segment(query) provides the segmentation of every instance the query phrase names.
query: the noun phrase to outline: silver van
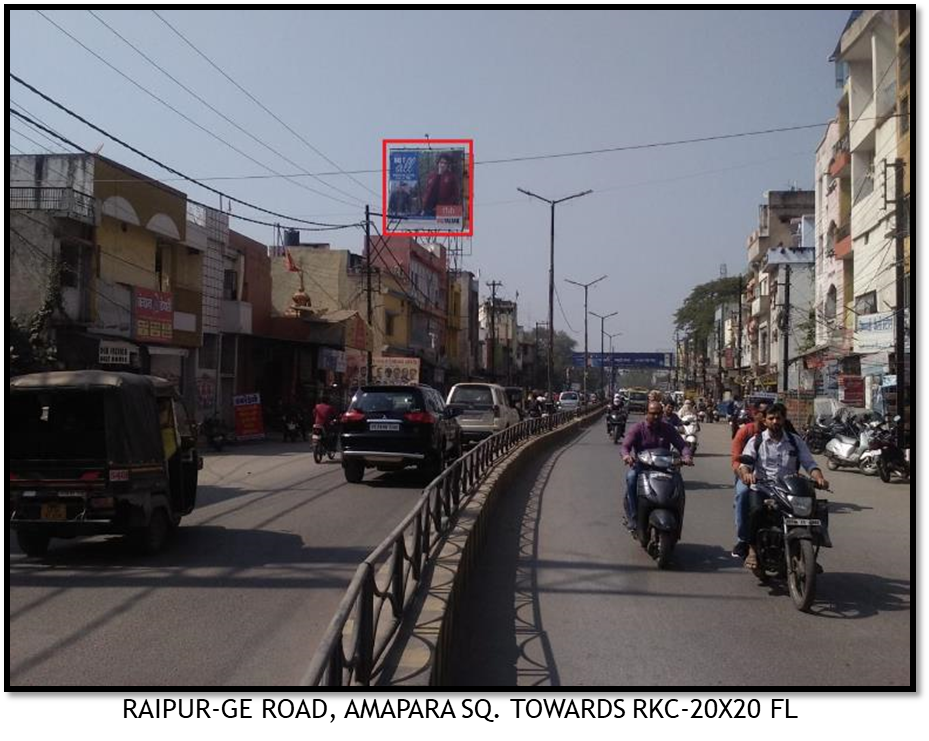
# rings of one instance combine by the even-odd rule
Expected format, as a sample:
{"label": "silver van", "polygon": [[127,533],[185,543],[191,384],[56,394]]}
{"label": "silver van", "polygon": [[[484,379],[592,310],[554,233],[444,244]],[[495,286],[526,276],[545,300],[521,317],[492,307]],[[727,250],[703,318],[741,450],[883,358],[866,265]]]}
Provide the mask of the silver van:
{"label": "silver van", "polygon": [[474,443],[519,422],[518,411],[510,405],[504,388],[500,385],[487,383],[460,383],[452,387],[447,399],[447,406],[455,410],[461,431],[462,442]]}

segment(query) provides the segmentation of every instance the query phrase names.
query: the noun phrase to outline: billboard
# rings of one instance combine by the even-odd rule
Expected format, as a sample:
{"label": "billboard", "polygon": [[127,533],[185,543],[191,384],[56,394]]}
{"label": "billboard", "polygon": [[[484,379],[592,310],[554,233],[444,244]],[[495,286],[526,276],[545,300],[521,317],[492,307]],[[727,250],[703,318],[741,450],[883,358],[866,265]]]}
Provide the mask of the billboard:
{"label": "billboard", "polygon": [[380,385],[405,385],[418,383],[420,371],[420,358],[410,357],[398,357],[372,356],[372,379],[370,383]]}
{"label": "billboard", "polygon": [[383,235],[388,236],[473,236],[473,140],[431,139],[427,140],[383,140]]}
{"label": "billboard", "polygon": [[[674,367],[673,353],[652,352],[648,353],[626,352],[603,353],[593,352],[588,353],[590,367],[598,368],[602,367],[664,369],[669,369]],[[584,353],[575,351],[572,355],[572,366],[577,367],[584,367]]]}
{"label": "billboard", "polygon": [[264,438],[263,419],[260,393],[234,395],[233,400],[235,427],[235,435],[237,440],[255,440]]}

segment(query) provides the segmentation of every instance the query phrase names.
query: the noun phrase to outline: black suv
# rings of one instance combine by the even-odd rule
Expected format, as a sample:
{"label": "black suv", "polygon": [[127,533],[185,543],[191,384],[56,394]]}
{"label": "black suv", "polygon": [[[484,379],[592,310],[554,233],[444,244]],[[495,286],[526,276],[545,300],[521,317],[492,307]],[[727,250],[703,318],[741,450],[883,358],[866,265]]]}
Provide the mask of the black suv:
{"label": "black suv", "polygon": [[428,385],[417,384],[405,386],[363,386],[356,392],[348,409],[341,417],[341,439],[342,463],[346,480],[351,483],[361,482],[366,467],[376,467],[379,471],[398,470],[413,464],[435,477],[453,460],[461,455],[461,433],[453,410],[447,408],[440,394]]}

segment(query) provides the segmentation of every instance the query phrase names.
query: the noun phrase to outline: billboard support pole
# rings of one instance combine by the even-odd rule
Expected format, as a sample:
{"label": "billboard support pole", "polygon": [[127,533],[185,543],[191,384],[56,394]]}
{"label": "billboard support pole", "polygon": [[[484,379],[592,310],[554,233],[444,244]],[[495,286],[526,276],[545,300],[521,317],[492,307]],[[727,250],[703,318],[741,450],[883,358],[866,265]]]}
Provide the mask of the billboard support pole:
{"label": "billboard support pole", "polygon": [[[370,206],[366,204],[365,211],[365,229],[366,241],[365,245],[366,265],[365,271],[366,275],[367,326],[367,330],[373,340],[373,314],[371,290],[371,254],[370,231]],[[366,338],[367,356],[366,383],[370,384],[372,376],[372,350]]]}

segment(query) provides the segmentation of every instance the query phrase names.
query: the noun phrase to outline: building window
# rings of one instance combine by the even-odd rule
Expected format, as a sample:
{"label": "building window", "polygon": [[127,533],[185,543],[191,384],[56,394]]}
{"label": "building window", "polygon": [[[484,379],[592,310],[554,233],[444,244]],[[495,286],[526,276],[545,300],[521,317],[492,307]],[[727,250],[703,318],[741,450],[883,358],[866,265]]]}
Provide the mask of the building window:
{"label": "building window", "polygon": [[857,297],[855,301],[855,313],[858,315],[864,315],[877,313],[877,304],[876,291],[871,291],[867,293]]}
{"label": "building window", "polygon": [[224,299],[233,301],[238,300],[237,289],[238,280],[237,279],[237,272],[234,270],[224,270],[224,280],[223,297]]}
{"label": "building window", "polygon": [[385,334],[388,336],[393,336],[395,332],[394,327],[394,316],[388,313],[386,316],[385,325]]}
{"label": "building window", "polygon": [[909,96],[903,96],[900,101],[900,108],[899,113],[900,129],[901,135],[906,133],[909,131],[910,123],[909,117],[910,115]]}
{"label": "building window", "polygon": [[60,247],[60,253],[62,266],[60,283],[62,287],[67,287],[76,288],[80,287],[82,249],[80,245],[69,243],[62,243]]}

